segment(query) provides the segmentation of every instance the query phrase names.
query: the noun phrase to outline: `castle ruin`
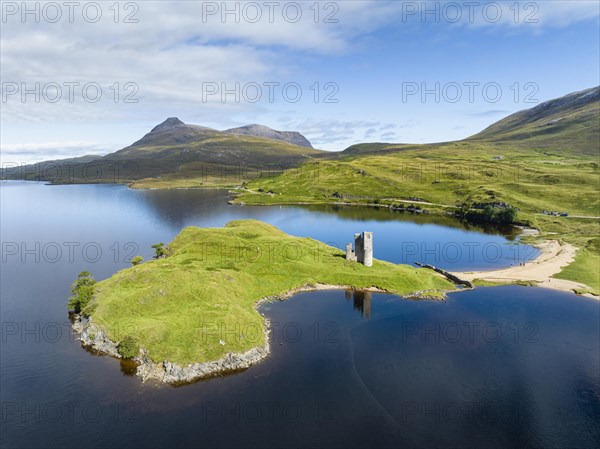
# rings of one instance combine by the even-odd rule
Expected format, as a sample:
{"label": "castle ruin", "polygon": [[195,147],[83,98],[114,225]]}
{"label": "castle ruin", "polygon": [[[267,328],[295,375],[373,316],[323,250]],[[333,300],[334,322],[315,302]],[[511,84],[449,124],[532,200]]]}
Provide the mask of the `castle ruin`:
{"label": "castle ruin", "polygon": [[354,234],[354,251],[352,247],[352,243],[348,243],[346,246],[346,260],[359,262],[368,267],[372,266],[373,256],[373,232],[363,232],[360,234]]}

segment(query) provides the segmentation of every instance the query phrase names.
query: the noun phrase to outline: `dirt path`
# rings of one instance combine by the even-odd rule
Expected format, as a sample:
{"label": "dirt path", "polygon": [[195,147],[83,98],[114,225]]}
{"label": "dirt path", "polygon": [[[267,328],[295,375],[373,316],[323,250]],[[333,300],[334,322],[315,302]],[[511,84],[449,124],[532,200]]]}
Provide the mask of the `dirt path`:
{"label": "dirt path", "polygon": [[[538,283],[540,287],[549,288],[564,291],[573,292],[573,290],[584,290],[590,288],[585,285],[574,281],[552,278],[552,276],[558,273],[566,266],[574,260],[577,248],[569,244],[565,244],[561,246],[559,242],[555,240],[550,240],[537,245],[541,252],[540,256],[536,259],[527,263],[523,266],[516,266],[500,270],[472,272],[455,272],[453,274],[462,279],[470,281],[478,279],[494,282],[527,281],[532,281]],[[585,294],[584,296],[600,299],[599,297],[589,294]]]}

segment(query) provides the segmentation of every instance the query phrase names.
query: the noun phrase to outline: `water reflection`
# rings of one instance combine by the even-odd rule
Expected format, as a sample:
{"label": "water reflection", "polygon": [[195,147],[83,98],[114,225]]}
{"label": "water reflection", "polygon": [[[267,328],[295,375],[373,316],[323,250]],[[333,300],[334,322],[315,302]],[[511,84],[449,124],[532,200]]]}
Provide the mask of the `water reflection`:
{"label": "water reflection", "polygon": [[368,319],[371,317],[372,297],[372,292],[367,290],[345,290],[345,296],[346,300],[353,299],[353,306],[354,310],[360,312],[363,319]]}
{"label": "water reflection", "polygon": [[476,224],[457,219],[450,215],[427,214],[398,210],[394,210],[384,207],[369,207],[334,205],[306,205],[302,207],[308,210],[321,213],[332,214],[341,217],[359,221],[376,221],[380,222],[393,221],[410,221],[417,224],[430,224],[483,233],[491,235],[500,235],[511,241],[515,240],[519,234],[519,230],[511,226],[491,224]]}

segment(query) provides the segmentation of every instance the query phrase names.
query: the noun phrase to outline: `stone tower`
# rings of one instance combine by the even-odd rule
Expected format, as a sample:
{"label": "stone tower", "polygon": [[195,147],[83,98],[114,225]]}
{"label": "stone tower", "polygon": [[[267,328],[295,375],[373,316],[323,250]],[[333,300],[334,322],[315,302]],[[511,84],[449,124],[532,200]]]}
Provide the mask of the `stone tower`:
{"label": "stone tower", "polygon": [[368,267],[372,266],[373,256],[373,236],[372,232],[363,232],[360,234],[354,234],[354,250],[352,250],[352,244],[348,243],[346,246],[346,259],[352,261],[356,261],[363,264]]}

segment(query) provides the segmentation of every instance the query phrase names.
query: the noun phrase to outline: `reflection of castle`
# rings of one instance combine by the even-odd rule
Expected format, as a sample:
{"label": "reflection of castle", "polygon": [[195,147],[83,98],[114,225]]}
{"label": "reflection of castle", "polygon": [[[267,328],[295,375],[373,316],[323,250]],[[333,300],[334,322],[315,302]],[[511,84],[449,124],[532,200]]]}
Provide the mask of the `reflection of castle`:
{"label": "reflection of castle", "polygon": [[371,314],[372,295],[372,291],[350,290],[345,290],[345,298],[348,300],[353,297],[353,304],[354,310],[357,310],[361,312],[363,318],[370,318]]}

